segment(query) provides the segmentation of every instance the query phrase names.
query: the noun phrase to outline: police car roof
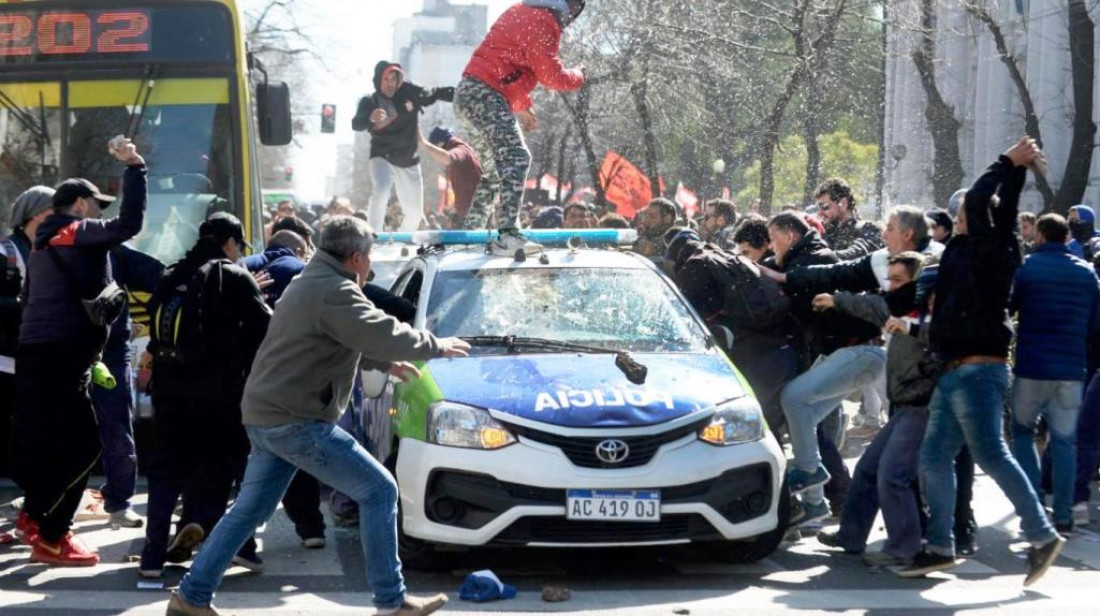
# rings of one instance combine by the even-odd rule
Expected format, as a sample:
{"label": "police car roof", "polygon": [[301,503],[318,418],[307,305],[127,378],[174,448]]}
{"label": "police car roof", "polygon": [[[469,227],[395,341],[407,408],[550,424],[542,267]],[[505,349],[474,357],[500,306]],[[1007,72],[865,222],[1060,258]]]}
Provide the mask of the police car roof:
{"label": "police car roof", "polygon": [[588,268],[639,269],[649,269],[653,267],[648,260],[633,253],[615,250],[597,249],[581,249],[577,250],[549,248],[538,254],[530,255],[521,263],[511,257],[499,256],[485,253],[484,248],[451,250],[430,254],[425,258],[436,262],[439,271],[456,271],[490,269]]}

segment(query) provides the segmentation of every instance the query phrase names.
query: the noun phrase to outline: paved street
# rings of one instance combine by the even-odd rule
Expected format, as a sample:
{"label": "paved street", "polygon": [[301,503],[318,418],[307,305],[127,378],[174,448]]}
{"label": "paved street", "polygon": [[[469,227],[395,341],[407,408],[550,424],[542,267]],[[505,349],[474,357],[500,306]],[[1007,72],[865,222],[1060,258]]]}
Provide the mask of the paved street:
{"label": "paved street", "polygon": [[[1086,531],[1074,536],[1054,569],[1033,590],[1023,591],[1022,543],[1016,537],[1017,524],[1008,504],[988,478],[980,476],[975,500],[982,529],[979,554],[949,575],[940,573],[926,580],[901,580],[888,571],[867,570],[857,557],[831,552],[811,538],[786,546],[761,563],[745,566],[728,565],[705,553],[673,551],[515,551],[462,555],[451,572],[440,574],[409,573],[409,587],[415,592],[444,591],[453,597],[446,614],[537,613],[673,615],[820,613],[889,615],[930,614],[1096,614],[1100,568],[1100,532]],[[235,614],[369,614],[369,596],[364,591],[364,568],[356,530],[329,528],[329,547],[315,551],[302,549],[285,515],[280,511],[260,534],[267,571],[260,576],[234,568],[227,577],[217,604]],[[161,588],[139,588],[134,557],[142,546],[141,530],[111,531],[104,521],[80,523],[79,534],[100,549],[104,563],[93,569],[51,569],[27,563],[28,547],[0,547],[0,611],[4,616],[62,614],[163,614],[167,593]],[[457,590],[467,572],[488,567],[520,590],[516,600],[478,605],[457,601]],[[539,594],[544,584],[570,587],[574,599],[560,604],[543,603]],[[169,569],[164,586],[176,585],[184,569]],[[881,526],[875,539],[884,538]]]}

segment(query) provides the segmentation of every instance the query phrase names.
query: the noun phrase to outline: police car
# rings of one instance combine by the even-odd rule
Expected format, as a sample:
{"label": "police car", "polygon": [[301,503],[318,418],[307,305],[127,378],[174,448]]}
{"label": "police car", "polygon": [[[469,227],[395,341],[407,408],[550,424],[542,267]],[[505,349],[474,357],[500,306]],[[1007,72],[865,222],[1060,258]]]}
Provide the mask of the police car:
{"label": "police car", "polygon": [[393,470],[400,486],[401,556],[408,567],[428,567],[438,561],[438,550],[484,546],[576,547],[650,546],[701,543],[717,544],[732,561],[761,559],[776,548],[786,528],[785,460],[748,386],[717,345],[710,332],[671,283],[647,258],[598,245],[631,242],[634,230],[528,232],[547,249],[535,256],[497,257],[484,250],[485,232],[422,232],[389,238],[423,246],[398,276],[392,290],[418,306],[414,325],[443,337],[458,336],[473,344],[470,357],[426,361],[421,379],[401,384],[378,373],[364,373],[374,453]]}

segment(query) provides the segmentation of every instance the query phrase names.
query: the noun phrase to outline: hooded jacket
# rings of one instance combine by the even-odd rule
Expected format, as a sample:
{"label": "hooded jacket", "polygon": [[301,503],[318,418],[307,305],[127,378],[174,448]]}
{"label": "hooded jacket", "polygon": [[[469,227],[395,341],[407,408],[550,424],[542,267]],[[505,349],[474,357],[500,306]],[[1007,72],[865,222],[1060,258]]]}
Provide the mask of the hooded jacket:
{"label": "hooded jacket", "polygon": [[244,265],[251,273],[265,271],[271,275],[272,284],[264,293],[268,305],[274,308],[275,304],[294,278],[300,274],[306,267],[306,263],[296,255],[292,249],[282,246],[268,248],[264,253],[245,258]]}
{"label": "hooded jacket", "polygon": [[[986,171],[967,192],[965,199],[967,233],[953,235],[942,256],[935,284],[935,298],[930,340],[939,359],[950,360],[976,355],[1007,357],[1014,332],[1008,312],[1009,298],[1015,272],[1021,261],[1021,248],[1017,221],[1019,197],[1026,178],[1026,168],[1016,166],[1003,154]],[[999,205],[993,206],[992,199],[996,192],[999,196]]]}
{"label": "hooded jacket", "polygon": [[33,250],[28,261],[28,274],[24,289],[25,305],[19,345],[74,343],[90,343],[102,346],[107,332],[90,321],[80,301],[82,290],[74,289],[65,273],[59,269],[46,248],[53,246],[80,285],[85,287],[85,296],[101,290],[114,278],[108,256],[110,250],[137,235],[143,227],[147,196],[146,167],[134,164],[124,171],[122,198],[118,217],[111,220],[82,219],[56,212],[44,220],[37,230]]}
{"label": "hooded jacket", "polygon": [[[441,100],[447,102],[453,101],[454,87],[424,88],[406,80],[400,64],[383,61],[376,65],[373,79],[374,93],[360,100],[356,114],[352,121],[353,130],[361,132],[368,131],[371,135],[371,158],[383,158],[396,167],[407,168],[419,164],[418,146],[419,116],[423,109]],[[392,100],[382,94],[381,82],[384,75],[391,71],[397,71],[402,78]],[[386,110],[387,120],[377,127],[369,118],[379,108]]]}
{"label": "hooded jacket", "polygon": [[1077,213],[1078,220],[1069,222],[1071,233],[1071,238],[1067,245],[1071,254],[1076,257],[1091,261],[1100,253],[1100,233],[1095,228],[1095,211],[1088,205],[1077,205],[1070,208],[1069,213]]}
{"label": "hooded jacket", "polygon": [[581,88],[585,80],[581,69],[566,69],[559,58],[559,47],[564,26],[569,20],[568,0],[526,0],[521,4],[517,4],[506,10],[492,27],[481,44],[475,51],[463,74],[464,77],[479,80],[505,97],[513,111],[523,111],[532,107],[531,94],[539,83],[552,90],[573,91]]}
{"label": "hooded jacket", "polygon": [[[814,310],[812,304],[815,293],[785,284],[784,288],[791,300],[791,312],[800,328],[804,343],[812,358],[830,353],[842,347],[864,343],[878,337],[881,331],[869,323],[848,315],[834,311],[820,312]],[[789,271],[813,265],[824,265],[838,263],[838,258],[816,231],[811,229],[791,247],[780,270]]]}

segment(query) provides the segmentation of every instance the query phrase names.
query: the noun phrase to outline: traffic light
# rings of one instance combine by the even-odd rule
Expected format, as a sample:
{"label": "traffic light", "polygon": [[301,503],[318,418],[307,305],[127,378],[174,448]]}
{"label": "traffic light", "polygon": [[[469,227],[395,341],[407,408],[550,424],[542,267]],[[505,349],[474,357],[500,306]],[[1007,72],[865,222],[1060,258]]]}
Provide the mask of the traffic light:
{"label": "traffic light", "polygon": [[322,104],[321,121],[321,133],[334,133],[336,129],[336,106],[332,104]]}
{"label": "traffic light", "polygon": [[285,181],[290,182],[293,180],[293,168],[290,166],[285,166],[284,173]]}

